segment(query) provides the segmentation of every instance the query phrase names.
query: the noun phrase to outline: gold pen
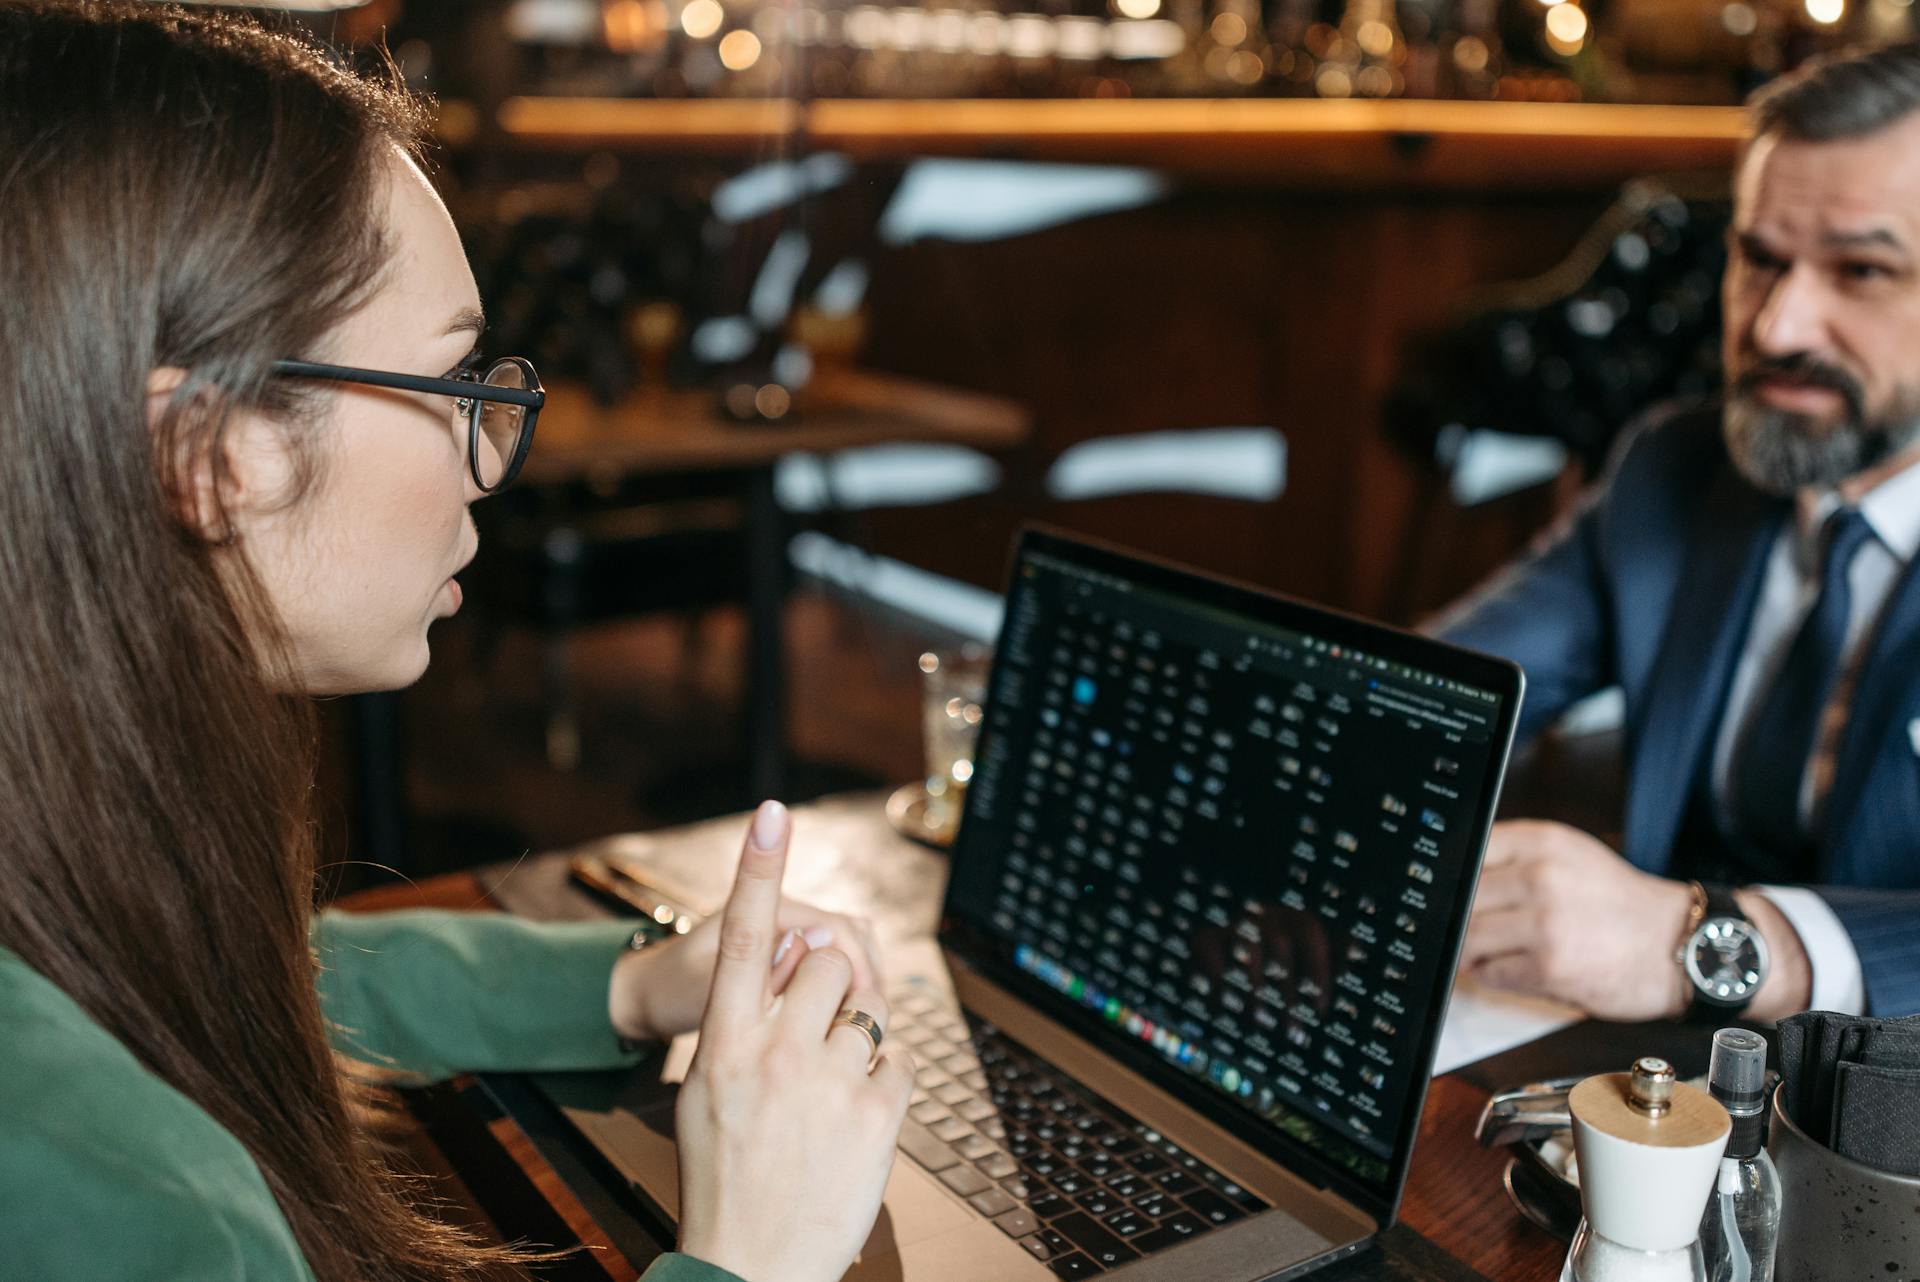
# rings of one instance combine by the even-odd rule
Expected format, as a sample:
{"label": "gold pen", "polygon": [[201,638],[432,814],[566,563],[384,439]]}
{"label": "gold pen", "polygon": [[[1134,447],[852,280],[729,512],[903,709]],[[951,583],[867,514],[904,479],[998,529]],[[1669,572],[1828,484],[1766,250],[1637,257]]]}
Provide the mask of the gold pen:
{"label": "gold pen", "polygon": [[700,919],[682,904],[646,882],[620,863],[595,855],[575,855],[568,861],[571,876],[589,889],[650,920],[665,934],[686,934]]}

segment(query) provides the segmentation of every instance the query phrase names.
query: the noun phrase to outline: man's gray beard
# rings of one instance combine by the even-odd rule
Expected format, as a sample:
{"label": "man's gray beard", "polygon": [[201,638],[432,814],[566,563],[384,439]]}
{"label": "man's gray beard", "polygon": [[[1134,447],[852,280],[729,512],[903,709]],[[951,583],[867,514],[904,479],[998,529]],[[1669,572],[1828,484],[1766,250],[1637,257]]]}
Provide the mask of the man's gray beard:
{"label": "man's gray beard", "polygon": [[1723,434],[1732,462],[1748,481],[1763,492],[1787,498],[1803,488],[1830,489],[1881,464],[1920,441],[1920,412],[1902,407],[1886,418],[1866,420],[1848,417],[1823,431],[1805,415],[1764,406],[1736,393],[1728,398],[1723,411]]}

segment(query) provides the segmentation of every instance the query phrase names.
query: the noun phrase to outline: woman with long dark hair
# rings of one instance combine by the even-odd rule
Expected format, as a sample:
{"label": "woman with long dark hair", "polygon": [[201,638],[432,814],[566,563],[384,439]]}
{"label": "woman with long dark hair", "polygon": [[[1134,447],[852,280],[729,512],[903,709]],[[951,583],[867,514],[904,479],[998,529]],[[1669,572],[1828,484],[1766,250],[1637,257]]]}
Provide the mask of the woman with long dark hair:
{"label": "woman with long dark hair", "polygon": [[632,953],[619,923],[544,928],[494,915],[403,914],[352,918],[313,913],[314,695],[404,686],[426,667],[428,624],[459,607],[455,573],[476,551],[467,505],[512,479],[541,400],[524,361],[474,362],[481,306],[452,225],[417,164],[424,108],[395,87],[348,74],[311,46],[235,18],[136,4],[0,0],[0,1276],[28,1278],[445,1279],[511,1261],[413,1210],[370,1125],[374,1080],[399,1072],[616,1066],[633,1060],[628,1042],[702,1027],[701,1048],[681,1095],[682,1247],[649,1277],[826,1280],[842,1273],[872,1226],[911,1086],[910,1060],[876,1044],[886,1013],[858,925],[780,899],[789,820],[775,802],[756,814],[726,914],[677,943]]}

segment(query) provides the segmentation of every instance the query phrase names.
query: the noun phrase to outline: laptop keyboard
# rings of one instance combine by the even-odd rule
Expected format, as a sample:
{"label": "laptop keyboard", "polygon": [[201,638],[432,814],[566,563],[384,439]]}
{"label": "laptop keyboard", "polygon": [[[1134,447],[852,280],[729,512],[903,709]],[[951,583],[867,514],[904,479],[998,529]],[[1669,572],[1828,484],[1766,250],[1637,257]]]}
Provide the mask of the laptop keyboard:
{"label": "laptop keyboard", "polygon": [[1177,1244],[1263,1208],[1268,1204],[1193,1155],[1078,1084],[988,1023],[967,1018],[914,982],[892,996],[889,1038],[910,1046],[920,1066],[899,1148],[1063,1279],[1088,1277]]}

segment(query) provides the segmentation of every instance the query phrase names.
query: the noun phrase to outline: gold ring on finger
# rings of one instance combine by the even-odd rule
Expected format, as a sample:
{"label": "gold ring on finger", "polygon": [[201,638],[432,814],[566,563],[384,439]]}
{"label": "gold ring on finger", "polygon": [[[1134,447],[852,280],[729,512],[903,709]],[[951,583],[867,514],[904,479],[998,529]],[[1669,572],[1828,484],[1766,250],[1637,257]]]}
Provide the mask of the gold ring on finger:
{"label": "gold ring on finger", "polygon": [[872,1054],[877,1056],[883,1039],[883,1032],[878,1022],[869,1013],[851,1007],[841,1009],[832,1021],[832,1025],[846,1025],[854,1028],[866,1035],[871,1042]]}

